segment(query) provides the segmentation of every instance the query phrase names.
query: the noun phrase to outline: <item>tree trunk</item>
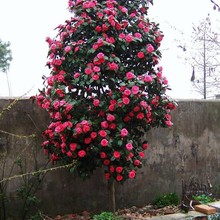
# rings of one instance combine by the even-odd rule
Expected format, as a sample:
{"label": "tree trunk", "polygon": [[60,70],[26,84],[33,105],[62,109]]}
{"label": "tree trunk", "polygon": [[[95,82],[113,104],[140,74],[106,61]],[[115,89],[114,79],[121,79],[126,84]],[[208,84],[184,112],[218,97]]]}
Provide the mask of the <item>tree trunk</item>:
{"label": "tree trunk", "polygon": [[113,212],[114,214],[115,212],[115,208],[116,210],[115,205],[115,182],[114,180],[110,180],[108,183],[109,200],[109,211]]}

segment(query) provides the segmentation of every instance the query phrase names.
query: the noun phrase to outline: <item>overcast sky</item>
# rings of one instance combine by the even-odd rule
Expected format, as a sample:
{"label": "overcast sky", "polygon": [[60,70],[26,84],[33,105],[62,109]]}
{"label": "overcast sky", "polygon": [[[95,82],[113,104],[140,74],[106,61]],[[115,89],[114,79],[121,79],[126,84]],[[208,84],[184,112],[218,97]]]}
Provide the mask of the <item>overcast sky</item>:
{"label": "overcast sky", "polygon": [[[44,39],[48,36],[54,37],[56,33],[54,28],[72,16],[67,9],[67,0],[14,0],[0,0],[0,38],[4,41],[10,41],[13,58],[10,69],[8,73],[11,91],[10,94],[13,96],[21,96],[28,92],[28,96],[36,94],[38,90],[43,87],[42,75],[48,75],[49,71],[45,66],[47,59],[48,46]],[[154,5],[149,9],[149,14],[153,21],[158,22],[165,36],[162,46],[162,57],[161,64],[164,69],[164,75],[167,76],[172,91],[168,94],[172,97],[178,99],[199,98],[192,93],[190,83],[191,71],[190,67],[183,64],[181,60],[177,58],[178,51],[176,47],[175,40],[182,37],[186,39],[192,31],[192,24],[198,24],[198,22],[206,17],[209,13],[213,16],[220,18],[220,12],[214,11],[210,0],[154,0]],[[9,96],[6,77],[5,73],[0,73],[0,96]],[[183,31],[184,35],[181,34]]]}

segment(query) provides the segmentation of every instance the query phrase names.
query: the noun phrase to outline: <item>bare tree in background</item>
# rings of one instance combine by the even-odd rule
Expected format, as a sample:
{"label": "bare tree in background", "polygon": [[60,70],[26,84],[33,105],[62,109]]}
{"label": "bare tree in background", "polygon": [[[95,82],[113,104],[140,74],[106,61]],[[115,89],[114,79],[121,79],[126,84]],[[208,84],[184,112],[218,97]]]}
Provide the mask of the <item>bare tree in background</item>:
{"label": "bare tree in background", "polygon": [[181,50],[183,52],[181,57],[188,66],[189,64],[192,68],[191,83],[192,81],[193,90],[202,96],[204,99],[213,98],[215,95],[220,94],[220,43],[218,39],[219,38],[219,34],[213,31],[211,21],[208,15],[207,18],[201,21],[198,26],[194,25],[191,37],[187,42],[181,42],[179,46],[178,46]]}
{"label": "bare tree in background", "polygon": [[216,4],[216,1],[212,0],[210,0],[213,4],[213,6],[214,4],[213,9],[216,10],[220,11],[220,6],[217,2]]}
{"label": "bare tree in background", "polygon": [[191,56],[192,74],[191,80],[193,84],[194,90],[202,95],[204,99],[211,98],[219,93],[220,93],[220,45],[218,39],[219,34],[212,31],[211,21],[209,17],[202,21],[198,27],[193,27],[192,38],[192,46],[190,49]]}

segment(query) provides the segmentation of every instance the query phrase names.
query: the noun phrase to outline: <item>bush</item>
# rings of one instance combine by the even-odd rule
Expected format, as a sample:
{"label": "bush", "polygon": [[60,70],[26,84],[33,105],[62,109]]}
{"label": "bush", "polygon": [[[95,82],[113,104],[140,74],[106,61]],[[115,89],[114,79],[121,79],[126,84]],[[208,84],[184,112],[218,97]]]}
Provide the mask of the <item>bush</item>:
{"label": "bush", "polygon": [[177,194],[175,193],[168,193],[170,194],[166,194],[155,199],[154,204],[155,205],[160,208],[171,205],[178,205],[179,203],[179,198]]}
{"label": "bush", "polygon": [[193,199],[202,203],[203,204],[209,203],[214,201],[214,199],[212,197],[205,194],[200,194],[202,195],[193,196]]}
{"label": "bush", "polygon": [[93,218],[93,220],[121,220],[123,219],[119,217],[114,215],[112,212],[102,212],[102,213],[98,215],[94,215]]}

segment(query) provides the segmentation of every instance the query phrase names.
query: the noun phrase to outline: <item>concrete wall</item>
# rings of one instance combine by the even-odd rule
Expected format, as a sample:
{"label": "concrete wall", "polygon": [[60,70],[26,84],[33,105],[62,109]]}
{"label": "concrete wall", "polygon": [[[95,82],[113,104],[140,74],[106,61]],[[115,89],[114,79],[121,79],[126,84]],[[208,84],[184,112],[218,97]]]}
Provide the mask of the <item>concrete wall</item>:
{"label": "concrete wall", "polygon": [[[156,128],[145,135],[150,142],[150,147],[146,152],[146,165],[139,172],[136,179],[128,181],[122,186],[116,184],[116,204],[117,208],[121,208],[133,206],[142,206],[152,201],[157,196],[166,193],[175,192],[181,195],[182,180],[187,181],[193,176],[197,177],[202,181],[206,181],[208,177],[213,185],[217,185],[220,181],[220,149],[219,145],[220,141],[220,100],[209,101],[193,100],[187,100],[185,101],[178,101],[178,108],[172,112],[172,120],[175,125],[171,128]],[[48,116],[46,112],[41,109],[29,99],[20,100],[8,111],[4,111],[0,118],[0,147],[1,163],[5,162],[4,171],[5,169],[4,177],[11,176],[20,172],[17,165],[14,165],[12,173],[9,173],[16,158],[21,157],[25,163],[26,171],[34,170],[34,163],[43,168],[47,161],[46,157],[41,149],[41,134],[48,122]],[[99,212],[108,208],[108,195],[107,186],[102,170],[97,170],[91,179],[83,181],[73,174],[64,169],[48,172],[37,194],[41,201],[40,208],[44,213],[48,213],[53,215],[65,213],[80,212],[84,210]],[[10,201],[7,205],[14,213],[19,212],[20,201],[14,196],[13,192],[22,185],[22,181],[20,177],[7,182],[7,188]],[[0,101],[0,111],[6,106],[14,100],[5,99]],[[35,133],[37,138],[24,138],[8,134],[9,133],[28,136]]]}

